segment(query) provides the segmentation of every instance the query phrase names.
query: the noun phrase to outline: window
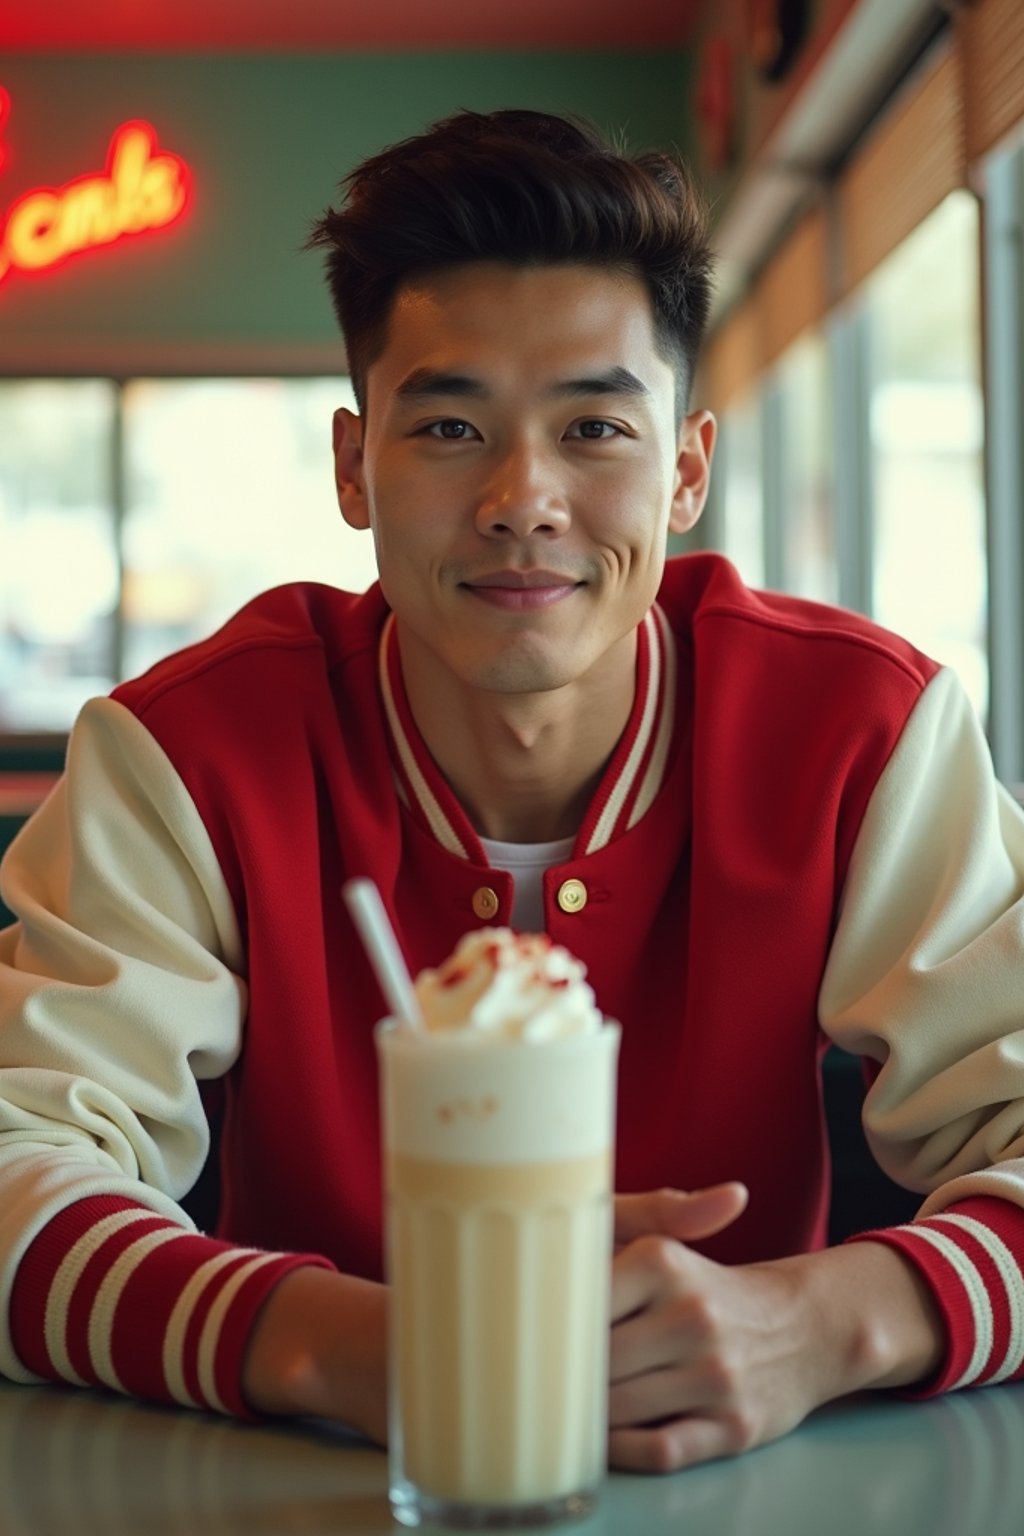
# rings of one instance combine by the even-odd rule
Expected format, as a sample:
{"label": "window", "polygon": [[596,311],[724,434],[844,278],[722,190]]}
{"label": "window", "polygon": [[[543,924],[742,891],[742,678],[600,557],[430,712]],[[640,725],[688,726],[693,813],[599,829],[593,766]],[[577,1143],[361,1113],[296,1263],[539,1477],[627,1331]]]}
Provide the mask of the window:
{"label": "window", "polygon": [[985,428],[988,556],[989,738],[997,773],[1015,787],[1024,802],[1024,614],[1020,597],[1024,587],[1024,456],[1021,452],[1021,423],[1024,418],[1024,190],[1024,122],[1018,143],[990,156],[984,166],[985,215],[984,220],[985,305],[984,338],[986,415]]}
{"label": "window", "polygon": [[0,381],[0,730],[66,730],[84,701],[178,648],[206,636],[259,591],[290,580],[315,580],[363,591],[376,577],[372,538],[345,525],[334,497],[330,417],[339,405],[355,406],[348,380],[320,379],[134,380],[119,388],[107,380]]}
{"label": "window", "polygon": [[979,348],[978,206],[969,192],[952,193],[881,266],[865,286],[871,357],[870,429],[874,508],[872,616],[880,623],[906,636],[936,660],[954,667],[983,720],[989,703],[986,634],[987,589],[983,465],[983,416]]}
{"label": "window", "polygon": [[132,381],[124,390],[126,501],[124,528],[124,676],[134,676],[161,657],[212,632],[257,593],[288,581],[315,580],[362,591],[376,578],[372,538],[349,528],[341,517],[335,498],[331,449],[331,417],[337,406],[356,407],[349,385],[330,380],[204,379],[177,381]]}
{"label": "window", "polygon": [[105,380],[39,381],[20,383],[0,381],[0,729],[47,730],[65,728],[87,697],[112,687],[116,613],[118,602],[118,562],[114,536],[113,455],[116,390]]}
{"label": "window", "polygon": [[827,603],[838,602],[839,582],[830,469],[830,384],[827,343],[822,332],[808,331],[790,347],[778,364],[777,375],[781,436],[779,521],[782,541],[782,565],[786,589],[799,596]]}
{"label": "window", "polygon": [[761,426],[759,398],[752,394],[733,405],[723,417],[715,473],[719,480],[719,525],[716,531],[716,544],[735,565],[746,584],[757,587],[765,585],[765,560],[763,508]]}

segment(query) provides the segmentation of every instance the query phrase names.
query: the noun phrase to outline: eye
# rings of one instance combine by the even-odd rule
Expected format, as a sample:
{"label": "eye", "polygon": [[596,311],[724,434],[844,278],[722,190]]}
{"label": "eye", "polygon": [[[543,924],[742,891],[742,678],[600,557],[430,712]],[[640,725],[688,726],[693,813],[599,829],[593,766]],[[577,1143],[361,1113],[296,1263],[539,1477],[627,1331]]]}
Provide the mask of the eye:
{"label": "eye", "polygon": [[581,438],[588,441],[607,441],[614,435],[622,435],[621,429],[612,423],[601,419],[586,419],[574,424],[570,431],[570,435],[577,435]]}
{"label": "eye", "polygon": [[421,434],[443,441],[462,441],[477,435],[475,429],[466,421],[455,418],[447,418],[429,424],[421,430]]}

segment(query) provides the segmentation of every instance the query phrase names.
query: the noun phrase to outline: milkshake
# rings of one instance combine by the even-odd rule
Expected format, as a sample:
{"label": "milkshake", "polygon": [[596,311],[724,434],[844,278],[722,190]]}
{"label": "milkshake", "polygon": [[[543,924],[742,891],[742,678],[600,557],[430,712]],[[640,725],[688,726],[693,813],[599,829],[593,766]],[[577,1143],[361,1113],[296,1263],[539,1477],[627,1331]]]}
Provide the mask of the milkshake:
{"label": "milkshake", "polygon": [[603,1022],[579,962],[545,938],[486,928],[466,936],[446,964],[416,980],[424,1029],[387,1021],[379,1028],[391,1318],[390,1433],[393,1511],[403,1523],[442,1522],[468,1526],[554,1519],[587,1511],[605,1471],[614,1095],[619,1027]]}

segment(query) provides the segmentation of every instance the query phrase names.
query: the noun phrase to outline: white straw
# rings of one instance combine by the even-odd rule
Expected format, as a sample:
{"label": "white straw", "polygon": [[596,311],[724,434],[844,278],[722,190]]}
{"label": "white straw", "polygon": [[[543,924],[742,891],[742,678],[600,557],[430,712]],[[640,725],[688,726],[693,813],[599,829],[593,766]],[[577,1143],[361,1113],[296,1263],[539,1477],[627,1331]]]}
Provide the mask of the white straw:
{"label": "white straw", "polygon": [[343,887],[342,894],[357,927],[382,990],[393,1015],[413,1028],[423,1029],[423,1020],[411,979],[376,885],[368,877],[349,880]]}

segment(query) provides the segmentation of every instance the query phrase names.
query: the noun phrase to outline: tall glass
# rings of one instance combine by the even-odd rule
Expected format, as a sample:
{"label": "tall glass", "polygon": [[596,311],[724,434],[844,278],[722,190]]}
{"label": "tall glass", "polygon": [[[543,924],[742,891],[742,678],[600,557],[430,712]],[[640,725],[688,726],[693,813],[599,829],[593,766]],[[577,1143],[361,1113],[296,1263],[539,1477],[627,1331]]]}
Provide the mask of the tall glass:
{"label": "tall glass", "polygon": [[586,1514],[593,1505],[605,1470],[615,1075],[619,1038],[618,1025],[545,1042],[465,1040],[416,1033],[388,1019],[377,1030],[381,1069],[390,1315],[390,1481],[393,1512],[403,1524],[436,1523],[468,1528],[542,1522]]}

